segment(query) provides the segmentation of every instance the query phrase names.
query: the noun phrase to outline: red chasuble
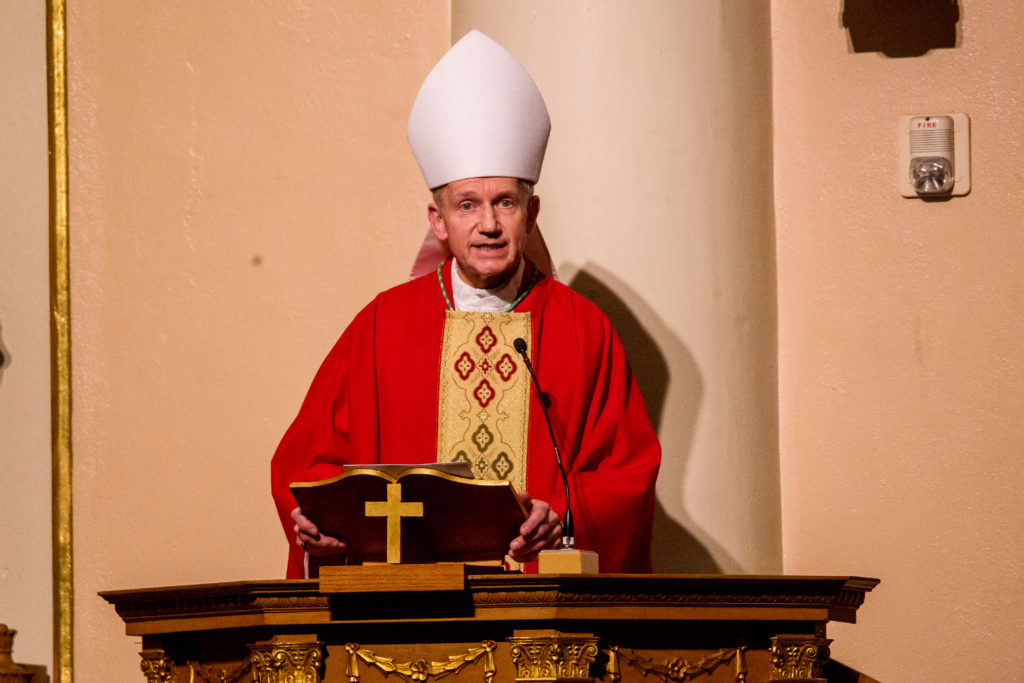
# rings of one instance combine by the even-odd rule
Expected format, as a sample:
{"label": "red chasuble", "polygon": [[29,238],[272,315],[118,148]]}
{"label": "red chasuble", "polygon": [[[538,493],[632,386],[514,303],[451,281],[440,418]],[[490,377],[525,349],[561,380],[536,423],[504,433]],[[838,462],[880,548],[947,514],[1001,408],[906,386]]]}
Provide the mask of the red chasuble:
{"label": "red chasuble", "polygon": [[[514,311],[529,314],[530,355],[542,387],[551,397],[551,418],[571,487],[577,547],[598,552],[601,572],[649,572],[654,486],[660,462],[660,447],[620,343],[609,321],[593,304],[551,278],[541,277]],[[440,369],[447,305],[436,274],[432,273],[382,293],[356,316],[322,364],[296,417],[273,457],[271,468],[273,494],[290,547],[287,577],[301,578],[304,555],[295,543],[291,510],[297,506],[287,486],[292,482],[321,480],[339,474],[346,464],[434,462],[438,455],[438,410]],[[546,501],[564,518],[565,497],[537,394],[531,387],[527,434],[526,489],[533,498]],[[450,268],[443,268],[446,290],[451,293]]]}

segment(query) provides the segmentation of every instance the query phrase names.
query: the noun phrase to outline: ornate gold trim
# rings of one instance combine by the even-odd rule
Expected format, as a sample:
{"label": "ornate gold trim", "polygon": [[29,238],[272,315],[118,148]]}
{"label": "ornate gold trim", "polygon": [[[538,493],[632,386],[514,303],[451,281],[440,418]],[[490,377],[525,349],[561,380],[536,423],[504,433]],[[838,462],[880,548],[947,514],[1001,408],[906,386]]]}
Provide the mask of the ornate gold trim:
{"label": "ornate gold trim", "polygon": [[197,679],[205,683],[238,683],[252,668],[252,659],[244,662],[231,671],[223,667],[207,666],[195,661],[189,661],[189,683],[196,683]]}
{"label": "ornate gold trim", "polygon": [[739,683],[746,681],[747,671],[744,654],[747,648],[743,646],[732,649],[725,649],[708,655],[693,663],[683,659],[676,659],[661,663],[657,663],[630,650],[613,646],[603,651],[608,657],[606,669],[609,678],[613,683],[617,683],[621,678],[620,660],[624,661],[642,673],[645,678],[651,673],[667,683],[692,680],[698,677],[710,674],[719,667],[732,661],[735,665],[735,680]]}
{"label": "ornate gold trim", "polygon": [[173,683],[174,678],[173,667],[173,663],[167,652],[162,649],[155,648],[142,650],[140,653],[141,658],[140,667],[148,683]]}
{"label": "ornate gold trim", "polygon": [[823,668],[830,656],[830,647],[831,639],[810,637],[805,635],[779,635],[771,638],[769,651],[771,658],[770,681],[783,681],[824,682]]}
{"label": "ornate gold trim", "polygon": [[518,491],[526,490],[528,434],[531,389],[528,375],[512,342],[515,338],[531,339],[531,318],[530,313],[454,311],[446,311],[439,369],[437,439],[436,462],[467,462],[477,479],[507,481]]}
{"label": "ornate gold trim", "polygon": [[511,645],[510,654],[516,669],[516,682],[554,681],[572,679],[593,681],[589,670],[598,652],[598,638],[591,635],[579,635],[555,633],[548,635],[515,636],[508,639]]}
{"label": "ornate gold trim", "polygon": [[323,642],[278,642],[266,644],[249,645],[253,678],[254,683],[317,683],[321,681],[320,671],[323,664]]}
{"label": "ornate gold trim", "polygon": [[71,357],[68,180],[67,79],[66,0],[47,0],[47,37],[50,197],[51,382],[53,513],[54,641],[54,683],[72,682],[73,612],[72,474],[71,409]]}
{"label": "ornate gold trim", "polygon": [[408,681],[422,683],[431,677],[439,678],[459,671],[468,664],[473,663],[484,654],[484,683],[493,683],[496,671],[494,656],[495,642],[487,640],[482,642],[480,647],[470,648],[464,653],[456,655],[449,655],[447,661],[443,662],[419,660],[406,662],[395,662],[394,658],[381,657],[355,643],[346,643],[345,648],[349,655],[348,665],[346,672],[349,683],[358,683],[360,678],[359,660],[377,668],[386,674],[397,673]]}

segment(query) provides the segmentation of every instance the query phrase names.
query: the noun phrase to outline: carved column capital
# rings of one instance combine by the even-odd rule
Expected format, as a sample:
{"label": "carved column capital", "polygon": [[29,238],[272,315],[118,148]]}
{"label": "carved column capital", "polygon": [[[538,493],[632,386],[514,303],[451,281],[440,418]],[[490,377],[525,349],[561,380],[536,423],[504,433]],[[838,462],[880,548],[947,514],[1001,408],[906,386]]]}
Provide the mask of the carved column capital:
{"label": "carved column capital", "polygon": [[[13,640],[17,630],[9,628],[6,624],[0,624],[0,683],[27,683],[33,676],[32,671],[15,663],[13,659]],[[0,354],[0,367],[3,362],[3,358]]]}
{"label": "carved column capital", "polygon": [[598,652],[598,638],[590,634],[566,634],[555,631],[525,633],[509,638],[511,658],[516,669],[516,682],[521,683],[536,683],[541,682],[564,683],[571,681],[593,681],[589,674],[589,669]]}
{"label": "carved column capital", "polygon": [[830,656],[829,645],[833,640],[802,635],[779,635],[771,638],[770,650],[771,660],[770,681],[790,683],[828,683],[822,675],[824,666]]}
{"label": "carved column capital", "polygon": [[321,679],[320,673],[323,661],[323,643],[318,641],[308,642],[279,642],[249,645],[251,656],[253,679],[254,683],[320,683]]}
{"label": "carved column capital", "polygon": [[140,652],[141,660],[140,665],[142,672],[146,677],[147,683],[173,683],[174,678],[173,663],[165,650],[157,648],[145,649]]}

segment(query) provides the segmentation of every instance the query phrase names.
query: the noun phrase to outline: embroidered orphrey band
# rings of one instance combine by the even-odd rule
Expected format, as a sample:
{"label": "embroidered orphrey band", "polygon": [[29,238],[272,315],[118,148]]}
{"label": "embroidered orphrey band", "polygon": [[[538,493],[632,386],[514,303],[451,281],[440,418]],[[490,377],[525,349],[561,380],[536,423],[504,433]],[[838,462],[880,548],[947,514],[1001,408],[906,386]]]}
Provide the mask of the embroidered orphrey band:
{"label": "embroidered orphrey band", "polygon": [[525,491],[530,389],[529,376],[513,346],[513,339],[522,338],[531,344],[530,313],[503,313],[447,311],[440,367],[437,462],[465,461],[470,464],[477,479],[509,480],[517,491]]}

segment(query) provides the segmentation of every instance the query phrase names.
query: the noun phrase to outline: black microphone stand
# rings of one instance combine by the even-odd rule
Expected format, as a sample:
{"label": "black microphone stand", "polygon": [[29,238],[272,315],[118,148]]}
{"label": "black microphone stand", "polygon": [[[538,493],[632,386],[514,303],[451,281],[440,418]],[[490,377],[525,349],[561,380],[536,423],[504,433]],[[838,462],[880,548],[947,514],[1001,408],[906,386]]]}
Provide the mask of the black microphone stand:
{"label": "black microphone stand", "polygon": [[550,398],[541,388],[537,377],[527,354],[527,344],[522,338],[516,338],[513,342],[514,349],[521,355],[535,386],[547,427],[564,488],[566,505],[565,506],[566,511],[563,523],[563,534],[562,541],[563,547],[571,549],[575,548],[574,528],[571,507],[570,489],[565,468],[559,450],[549,414]]}
{"label": "black microphone stand", "polygon": [[515,338],[512,345],[522,358],[533,381],[546,423],[565,492],[566,510],[563,525],[562,549],[554,550],[543,550],[539,553],[538,572],[543,573],[586,574],[597,574],[600,568],[596,552],[576,549],[571,505],[570,490],[566,471],[564,467],[550,418],[549,410],[551,401],[550,396],[542,390],[527,353],[527,343],[521,338]]}

